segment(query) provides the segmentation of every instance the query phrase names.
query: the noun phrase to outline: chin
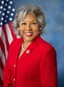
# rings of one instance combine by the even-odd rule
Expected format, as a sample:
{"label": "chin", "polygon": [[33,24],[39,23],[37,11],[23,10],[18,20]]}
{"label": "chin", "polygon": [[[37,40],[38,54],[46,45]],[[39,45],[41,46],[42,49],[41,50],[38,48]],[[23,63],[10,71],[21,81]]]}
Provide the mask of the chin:
{"label": "chin", "polygon": [[38,36],[27,37],[28,36],[24,37],[25,41],[32,41]]}
{"label": "chin", "polygon": [[33,38],[25,38],[25,41],[33,41]]}

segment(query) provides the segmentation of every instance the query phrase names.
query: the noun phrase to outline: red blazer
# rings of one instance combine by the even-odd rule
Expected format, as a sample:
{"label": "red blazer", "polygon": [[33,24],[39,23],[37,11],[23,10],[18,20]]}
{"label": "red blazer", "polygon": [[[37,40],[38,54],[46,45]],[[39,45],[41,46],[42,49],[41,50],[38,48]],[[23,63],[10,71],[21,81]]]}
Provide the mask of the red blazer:
{"label": "red blazer", "polygon": [[37,37],[30,45],[22,55],[19,59],[18,57],[19,53],[22,43],[22,39],[15,39],[13,43],[12,43],[9,51],[9,55],[8,56],[6,65],[3,72],[3,79],[4,87],[9,87],[9,84],[13,85],[10,87],[57,87],[57,72],[56,57],[56,53],[54,49],[50,44],[45,41],[40,37]]}

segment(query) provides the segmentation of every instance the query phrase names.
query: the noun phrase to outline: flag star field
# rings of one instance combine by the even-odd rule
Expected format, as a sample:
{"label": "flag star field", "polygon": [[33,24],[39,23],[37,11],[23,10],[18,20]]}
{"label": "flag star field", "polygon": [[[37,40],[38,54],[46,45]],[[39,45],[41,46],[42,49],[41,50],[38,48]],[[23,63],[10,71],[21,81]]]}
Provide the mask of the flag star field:
{"label": "flag star field", "polygon": [[15,7],[14,9],[13,1],[11,0],[1,0],[0,5],[0,27],[3,25],[8,23],[9,22],[13,21],[15,14]]}

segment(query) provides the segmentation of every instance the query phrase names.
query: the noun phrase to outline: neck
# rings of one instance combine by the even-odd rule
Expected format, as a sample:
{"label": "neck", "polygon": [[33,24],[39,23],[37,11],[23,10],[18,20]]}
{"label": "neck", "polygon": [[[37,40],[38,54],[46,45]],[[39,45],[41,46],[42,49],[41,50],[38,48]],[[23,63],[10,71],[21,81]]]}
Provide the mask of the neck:
{"label": "neck", "polygon": [[29,41],[24,41],[23,44],[23,48],[25,49],[32,43]]}

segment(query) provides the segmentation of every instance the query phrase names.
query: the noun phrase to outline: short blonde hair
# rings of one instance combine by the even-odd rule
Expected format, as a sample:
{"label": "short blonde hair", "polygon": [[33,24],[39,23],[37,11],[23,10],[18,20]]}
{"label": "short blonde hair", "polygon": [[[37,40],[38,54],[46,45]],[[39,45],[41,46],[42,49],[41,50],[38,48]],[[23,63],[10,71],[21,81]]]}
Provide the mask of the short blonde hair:
{"label": "short blonde hair", "polygon": [[37,18],[40,25],[40,31],[41,33],[45,31],[44,30],[45,25],[46,25],[44,12],[41,10],[41,8],[35,5],[24,5],[22,6],[17,9],[15,18],[13,22],[13,26],[15,30],[16,29],[18,28],[18,24],[20,20],[21,19],[25,18],[26,15],[30,13],[34,13]]}

